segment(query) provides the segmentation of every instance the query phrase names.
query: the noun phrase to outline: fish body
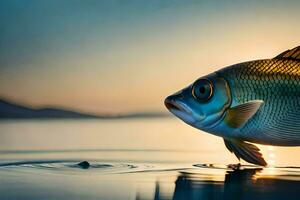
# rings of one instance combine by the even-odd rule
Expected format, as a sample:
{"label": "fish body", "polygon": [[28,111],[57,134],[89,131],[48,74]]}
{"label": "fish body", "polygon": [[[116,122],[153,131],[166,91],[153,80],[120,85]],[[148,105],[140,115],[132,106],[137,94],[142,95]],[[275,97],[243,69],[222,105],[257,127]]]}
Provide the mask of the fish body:
{"label": "fish body", "polygon": [[225,146],[238,157],[255,164],[262,165],[267,164],[259,150],[253,143],[282,146],[300,146],[300,46],[291,50],[287,50],[274,58],[261,60],[251,61],[237,64],[227,67],[198,79],[192,84],[165,99],[165,106],[175,115],[193,127],[224,138]]}
{"label": "fish body", "polygon": [[233,137],[238,137],[244,140],[263,144],[283,146],[296,146],[300,145],[300,60],[275,58],[274,59],[270,59],[247,62],[235,65],[219,71],[216,73],[225,78],[229,85],[231,93],[232,101],[231,107],[245,103],[254,100],[262,100],[263,103],[253,117],[249,119],[246,124],[235,131]]}

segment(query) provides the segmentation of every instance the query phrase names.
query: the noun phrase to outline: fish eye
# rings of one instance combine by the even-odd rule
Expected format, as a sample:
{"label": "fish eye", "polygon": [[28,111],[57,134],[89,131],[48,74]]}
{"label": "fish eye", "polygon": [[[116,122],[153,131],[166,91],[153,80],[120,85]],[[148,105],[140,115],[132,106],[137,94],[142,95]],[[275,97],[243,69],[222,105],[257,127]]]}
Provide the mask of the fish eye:
{"label": "fish eye", "polygon": [[210,81],[207,79],[199,79],[193,84],[192,89],[192,94],[194,98],[198,100],[204,102],[202,101],[207,101],[212,97],[213,93],[213,87],[211,81]]}

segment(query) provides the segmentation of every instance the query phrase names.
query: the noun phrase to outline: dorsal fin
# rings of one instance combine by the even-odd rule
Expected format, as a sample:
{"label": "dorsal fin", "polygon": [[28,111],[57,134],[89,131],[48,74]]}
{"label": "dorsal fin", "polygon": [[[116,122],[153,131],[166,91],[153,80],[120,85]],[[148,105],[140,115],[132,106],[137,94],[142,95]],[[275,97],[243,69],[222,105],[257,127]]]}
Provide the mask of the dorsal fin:
{"label": "dorsal fin", "polygon": [[275,57],[275,58],[280,59],[291,59],[300,60],[300,46],[299,46],[297,47],[296,47],[290,50],[288,50],[282,53]]}

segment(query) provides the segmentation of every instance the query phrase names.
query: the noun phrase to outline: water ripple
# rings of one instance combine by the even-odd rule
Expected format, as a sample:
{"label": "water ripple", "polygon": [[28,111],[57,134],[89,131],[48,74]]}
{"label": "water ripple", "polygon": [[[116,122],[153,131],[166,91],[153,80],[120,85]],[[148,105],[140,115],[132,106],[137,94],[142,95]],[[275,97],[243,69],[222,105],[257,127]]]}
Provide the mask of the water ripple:
{"label": "water ripple", "polygon": [[0,163],[0,169],[16,169],[14,170],[22,169],[26,169],[43,170],[55,172],[65,172],[63,173],[69,172],[88,171],[92,171],[95,173],[123,173],[130,172],[138,170],[145,170],[153,168],[153,165],[143,164],[138,164],[116,163],[104,163],[97,161],[92,161],[88,162],[88,167],[86,168],[80,166],[79,163],[83,161],[77,160],[36,160],[32,161],[24,161],[10,162]]}

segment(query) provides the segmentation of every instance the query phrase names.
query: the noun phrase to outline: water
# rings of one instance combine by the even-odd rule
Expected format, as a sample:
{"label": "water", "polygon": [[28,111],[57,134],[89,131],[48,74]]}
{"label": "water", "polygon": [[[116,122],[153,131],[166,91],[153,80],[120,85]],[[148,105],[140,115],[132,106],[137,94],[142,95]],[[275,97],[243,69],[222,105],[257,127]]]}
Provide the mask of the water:
{"label": "water", "polygon": [[[225,149],[222,139],[196,130],[173,118],[107,120],[65,120],[15,121],[0,121],[0,199],[62,199],[66,200],[71,199],[167,199],[298,199],[300,184],[300,156],[300,147],[277,147],[259,146],[270,166],[266,168],[259,168],[242,162],[242,166],[238,170],[236,165],[230,165],[238,162],[236,158]],[[87,161],[91,164],[87,170],[77,165],[83,161]]]}

